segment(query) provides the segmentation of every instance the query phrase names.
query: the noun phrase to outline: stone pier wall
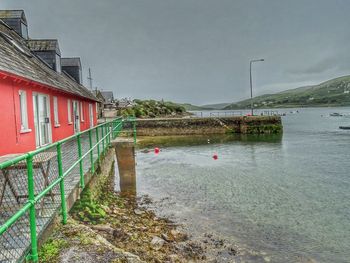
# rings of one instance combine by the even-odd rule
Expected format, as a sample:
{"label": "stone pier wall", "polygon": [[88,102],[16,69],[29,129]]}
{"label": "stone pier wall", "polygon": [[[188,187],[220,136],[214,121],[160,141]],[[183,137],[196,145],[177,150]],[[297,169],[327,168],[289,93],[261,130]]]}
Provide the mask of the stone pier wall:
{"label": "stone pier wall", "polygon": [[282,124],[280,116],[239,116],[235,117],[222,117],[218,118],[214,117],[202,118],[184,118],[150,119],[137,119],[137,136],[156,136],[179,135],[193,135],[216,134],[234,133],[249,134],[272,134],[281,133],[283,130]]}

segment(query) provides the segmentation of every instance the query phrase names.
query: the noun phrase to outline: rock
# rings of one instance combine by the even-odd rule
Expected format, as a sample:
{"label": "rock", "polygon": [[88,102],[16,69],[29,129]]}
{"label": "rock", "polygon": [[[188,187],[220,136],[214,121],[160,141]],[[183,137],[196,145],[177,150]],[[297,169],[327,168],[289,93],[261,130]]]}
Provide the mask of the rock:
{"label": "rock", "polygon": [[170,242],[169,238],[166,234],[162,233],[161,236],[165,241]]}
{"label": "rock", "polygon": [[151,247],[155,250],[160,250],[163,246],[165,242],[165,240],[159,237],[155,236],[154,236],[151,242]]}
{"label": "rock", "polygon": [[237,255],[237,250],[232,247],[228,248],[228,251],[229,255],[233,256]]}
{"label": "rock", "polygon": [[174,254],[171,255],[170,254],[168,258],[170,263],[175,263],[179,261],[179,259],[178,255]]}
{"label": "rock", "polygon": [[113,234],[114,229],[112,228],[108,225],[93,225],[90,227],[94,230],[102,231],[106,232],[110,234]]}
{"label": "rock", "polygon": [[173,228],[170,232],[170,234],[174,237],[176,237],[180,232],[174,229]]}
{"label": "rock", "polygon": [[264,261],[266,262],[270,262],[271,261],[270,257],[265,256],[264,258],[263,256]]}
{"label": "rock", "polygon": [[120,229],[114,229],[113,232],[113,236],[116,240],[121,241],[125,240],[128,236],[128,234],[123,231],[123,230],[119,228]]}
{"label": "rock", "polygon": [[184,241],[188,239],[188,237],[186,233],[183,233],[177,230],[173,229],[170,232],[171,235],[175,241]]}
{"label": "rock", "polygon": [[137,215],[141,215],[145,213],[145,212],[139,209],[134,209],[134,213]]}

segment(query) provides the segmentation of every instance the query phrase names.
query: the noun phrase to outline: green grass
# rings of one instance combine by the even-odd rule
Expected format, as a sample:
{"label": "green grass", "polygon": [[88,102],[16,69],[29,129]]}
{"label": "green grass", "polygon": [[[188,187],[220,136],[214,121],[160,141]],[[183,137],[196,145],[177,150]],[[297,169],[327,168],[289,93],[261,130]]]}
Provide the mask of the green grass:
{"label": "green grass", "polygon": [[186,113],[186,109],[182,105],[167,101],[145,100],[140,100],[136,99],[133,106],[129,108],[123,109],[118,113],[123,116],[128,116],[133,115],[139,118],[154,118],[158,117],[182,115]]}
{"label": "green grass", "polygon": [[40,262],[47,263],[51,263],[56,262],[58,261],[58,257],[61,250],[68,247],[68,243],[64,240],[60,239],[50,239],[40,248],[39,253]]}

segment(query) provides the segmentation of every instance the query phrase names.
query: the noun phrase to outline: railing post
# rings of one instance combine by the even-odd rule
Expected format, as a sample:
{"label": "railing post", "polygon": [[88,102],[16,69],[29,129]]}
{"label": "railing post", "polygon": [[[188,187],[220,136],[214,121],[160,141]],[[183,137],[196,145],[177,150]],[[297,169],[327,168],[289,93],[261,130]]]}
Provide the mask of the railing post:
{"label": "railing post", "polygon": [[114,128],[115,130],[116,125],[115,125],[117,121],[115,120],[113,120],[112,125],[112,141],[115,137],[114,133],[115,134]]}
{"label": "railing post", "polygon": [[107,136],[106,139],[106,148],[107,148],[109,144],[109,140],[110,136],[109,133],[109,123],[106,123],[105,127],[106,135]]}
{"label": "railing post", "polygon": [[28,198],[31,205],[29,212],[30,212],[30,226],[31,248],[31,252],[30,259],[34,262],[38,262],[38,258],[36,228],[36,215],[34,199],[35,197],[34,183],[33,172],[33,157],[34,156],[30,155],[29,156],[26,161],[27,161],[27,165],[28,187]]}
{"label": "railing post", "polygon": [[93,152],[92,147],[93,149],[92,138],[92,130],[90,129],[88,133],[89,133],[89,138],[90,154],[91,170],[92,175],[94,172],[94,165]]}
{"label": "railing post", "polygon": [[97,148],[98,160],[100,156],[100,147],[99,138],[98,127],[96,127],[96,138]]}
{"label": "railing post", "polygon": [[108,135],[109,129],[109,123],[106,123],[105,128],[106,142],[106,150],[109,144],[109,133]]}
{"label": "railing post", "polygon": [[65,196],[65,190],[63,172],[62,162],[62,158],[61,143],[58,143],[57,146],[57,152],[58,168],[58,172],[60,179],[61,177],[60,186],[61,204],[62,219],[62,223],[65,225],[67,222],[67,212]]}
{"label": "railing post", "polygon": [[78,151],[79,159],[80,176],[80,185],[83,190],[85,186],[84,179],[83,166],[82,155],[81,138],[80,134],[79,133],[77,136]]}
{"label": "railing post", "polygon": [[101,128],[101,132],[102,146],[102,152],[103,154],[105,149],[105,145],[104,130],[104,125],[102,125]]}
{"label": "railing post", "polygon": [[133,121],[133,131],[134,143],[136,146],[136,119],[134,116]]}
{"label": "railing post", "polygon": [[113,125],[114,121],[113,121],[109,123],[109,145],[110,143],[113,139]]}

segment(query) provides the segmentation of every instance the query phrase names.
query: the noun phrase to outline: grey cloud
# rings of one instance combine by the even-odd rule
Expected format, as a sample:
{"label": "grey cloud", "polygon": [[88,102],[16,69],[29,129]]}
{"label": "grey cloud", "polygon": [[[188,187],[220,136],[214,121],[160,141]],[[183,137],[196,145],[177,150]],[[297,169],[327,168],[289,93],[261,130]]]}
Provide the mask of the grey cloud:
{"label": "grey cloud", "polygon": [[1,9],[25,9],[28,21],[30,36],[34,38],[58,38],[63,56],[81,56],[86,80],[88,66],[92,68],[94,84],[106,90],[113,90],[117,96],[164,99],[201,104],[226,101],[236,101],[249,96],[249,59],[264,57],[266,62],[254,66],[254,93],[258,95],[268,91],[277,91],[282,86],[277,83],[285,83],[284,88],[300,83],[311,83],[347,73],[349,66],[348,45],[350,37],[348,32],[350,0],[297,0],[291,1],[269,0],[219,0],[103,0],[99,1],[87,0],[30,0],[2,0]]}

